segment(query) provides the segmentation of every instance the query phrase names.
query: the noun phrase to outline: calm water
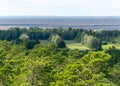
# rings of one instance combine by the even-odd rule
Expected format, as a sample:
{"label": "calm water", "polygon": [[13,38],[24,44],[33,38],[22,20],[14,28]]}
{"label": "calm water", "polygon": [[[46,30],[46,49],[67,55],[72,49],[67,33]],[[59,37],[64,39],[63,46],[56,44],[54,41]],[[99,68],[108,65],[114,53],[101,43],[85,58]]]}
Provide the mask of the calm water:
{"label": "calm water", "polygon": [[18,16],[20,17],[0,17],[0,30],[1,28],[4,29],[4,27],[12,27],[16,26],[21,27],[19,26],[24,27],[35,27],[50,28],[64,27],[67,28],[71,27],[74,28],[92,29],[119,29],[120,31],[120,17],[49,17],[51,16],[47,17],[37,17],[39,16],[33,17],[35,16],[30,17],[20,16],[22,17]]}

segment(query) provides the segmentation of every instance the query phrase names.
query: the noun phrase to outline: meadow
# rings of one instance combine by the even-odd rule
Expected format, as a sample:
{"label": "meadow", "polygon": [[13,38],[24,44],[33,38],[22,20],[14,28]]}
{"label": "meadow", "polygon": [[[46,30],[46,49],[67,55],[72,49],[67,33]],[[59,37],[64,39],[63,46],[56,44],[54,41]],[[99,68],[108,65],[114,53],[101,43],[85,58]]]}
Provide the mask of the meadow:
{"label": "meadow", "polygon": [[106,50],[107,50],[111,47],[113,46],[117,49],[120,49],[120,44],[112,44],[110,43],[106,45],[102,45],[102,48]]}
{"label": "meadow", "polygon": [[[74,49],[85,50],[89,50],[89,48],[85,46],[78,42],[71,40],[65,40],[66,46],[70,49]],[[115,43],[111,44],[113,43],[109,43],[106,45],[102,45],[102,48],[105,50],[107,50],[113,46],[117,49],[120,49],[120,44],[113,44]],[[49,41],[45,40],[41,40],[41,42],[40,40],[41,44],[49,44]]]}
{"label": "meadow", "polygon": [[[71,42],[67,41],[66,44],[68,48],[73,49],[85,50],[89,50],[89,48],[88,48],[80,43],[79,43],[72,41],[74,42],[69,41]],[[102,45],[102,48],[105,50],[109,50],[107,49],[112,48],[113,45],[116,49],[120,49],[120,44],[110,44],[112,43],[106,45]]]}

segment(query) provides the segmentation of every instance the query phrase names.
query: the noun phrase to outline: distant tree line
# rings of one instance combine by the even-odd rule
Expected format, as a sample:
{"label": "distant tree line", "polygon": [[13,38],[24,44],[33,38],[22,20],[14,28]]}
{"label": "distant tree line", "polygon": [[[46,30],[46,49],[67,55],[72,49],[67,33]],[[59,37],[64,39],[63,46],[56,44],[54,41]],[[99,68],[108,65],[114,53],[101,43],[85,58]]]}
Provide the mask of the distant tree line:
{"label": "distant tree line", "polygon": [[[49,29],[51,28],[46,29],[35,27],[26,28],[22,28],[14,27],[16,28],[11,28],[7,30],[0,30],[0,40],[14,41],[19,44],[20,42],[24,40],[25,36],[29,39],[29,43],[31,39],[32,41],[45,40],[49,40],[53,35],[57,34],[62,40],[60,43],[58,44],[64,44],[64,41],[63,40],[75,40],[77,42],[79,42],[90,48],[94,49],[99,50],[101,49],[101,45],[103,44],[107,44],[108,42],[113,43],[120,43],[120,31],[118,30],[95,30],[81,29],[77,29],[67,28],[69,29],[63,28],[56,28],[58,29],[53,28]],[[23,35],[23,39],[21,41],[21,39]],[[52,37],[54,38],[56,36]],[[36,42],[34,42],[34,43],[38,43]],[[32,44],[31,42],[30,44]]]}
{"label": "distant tree line", "polygon": [[2,40],[6,40],[10,41],[11,40],[15,40],[19,38],[22,33],[23,35],[23,33],[28,35],[31,40],[47,40],[50,36],[52,34],[57,34],[64,40],[75,40],[79,42],[81,41],[81,38],[83,38],[85,34],[91,35],[102,40],[102,41],[113,42],[117,42],[115,41],[116,37],[120,37],[120,31],[118,30],[91,30],[81,29],[77,29],[67,28],[69,29],[63,28],[59,28],[55,29],[53,28],[51,29],[47,28],[49,29],[45,29],[34,27],[30,27],[29,29],[25,28],[21,28],[15,27],[16,28],[11,28],[7,30],[0,30],[0,39]]}

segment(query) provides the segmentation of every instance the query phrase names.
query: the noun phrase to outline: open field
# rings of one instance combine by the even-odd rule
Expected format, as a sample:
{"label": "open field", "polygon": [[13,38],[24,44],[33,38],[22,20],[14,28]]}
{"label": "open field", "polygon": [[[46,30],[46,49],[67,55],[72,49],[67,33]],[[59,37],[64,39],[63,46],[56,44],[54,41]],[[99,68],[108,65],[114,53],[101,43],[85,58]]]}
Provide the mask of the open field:
{"label": "open field", "polygon": [[[65,39],[65,42],[68,48],[73,49],[85,50],[89,50],[90,49],[85,46],[72,40],[67,41],[69,40],[66,41]],[[106,50],[113,46],[117,49],[120,49],[120,44],[110,44],[106,45],[102,45],[102,48]],[[43,44],[47,44],[50,43],[46,40],[41,40],[40,42]]]}
{"label": "open field", "polygon": [[46,40],[40,40],[41,44],[47,44],[50,43]]}
{"label": "open field", "polygon": [[86,47],[81,44],[77,43],[73,43],[75,44],[67,44],[67,47],[71,49],[75,49],[84,50],[88,50],[90,49]]}
{"label": "open field", "polygon": [[[67,44],[67,47],[71,49],[75,49],[84,50],[88,50],[90,48],[88,48],[83,45],[79,43],[72,43],[74,44],[70,43],[72,44]],[[110,44],[106,45],[102,45],[102,48],[106,50],[113,46],[117,49],[120,49],[120,44]]]}
{"label": "open field", "polygon": [[120,49],[120,44],[109,44],[107,45],[103,45],[102,48],[104,49],[108,49],[113,46],[117,49]]}
{"label": "open field", "polygon": [[[65,41],[68,48],[73,49],[86,50],[90,49],[81,44],[74,41]],[[110,44],[106,45],[102,45],[102,48],[106,50],[113,46],[117,49],[120,49],[120,44]]]}
{"label": "open field", "polygon": [[[66,41],[65,39],[65,42],[68,48],[73,49],[86,50],[90,49],[86,47],[81,44],[76,42],[72,40]],[[50,43],[46,40],[41,40],[40,42],[43,44],[47,44]]]}
{"label": "open field", "polygon": [[66,44],[68,48],[73,49],[86,50],[90,49],[86,47],[81,44],[74,41],[65,41]]}

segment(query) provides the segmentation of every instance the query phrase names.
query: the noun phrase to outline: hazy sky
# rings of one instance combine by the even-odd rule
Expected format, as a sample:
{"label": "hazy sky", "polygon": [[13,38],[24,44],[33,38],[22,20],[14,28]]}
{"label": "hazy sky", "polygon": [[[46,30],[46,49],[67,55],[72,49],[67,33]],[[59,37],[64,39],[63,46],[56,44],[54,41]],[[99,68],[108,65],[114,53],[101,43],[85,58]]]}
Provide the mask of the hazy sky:
{"label": "hazy sky", "polygon": [[50,16],[120,16],[120,0],[0,0],[0,16],[6,16],[13,15],[11,16],[18,15],[27,15],[31,16],[29,15],[45,16],[49,15]]}

